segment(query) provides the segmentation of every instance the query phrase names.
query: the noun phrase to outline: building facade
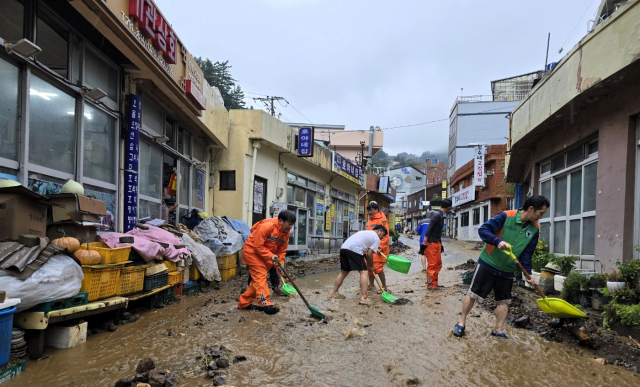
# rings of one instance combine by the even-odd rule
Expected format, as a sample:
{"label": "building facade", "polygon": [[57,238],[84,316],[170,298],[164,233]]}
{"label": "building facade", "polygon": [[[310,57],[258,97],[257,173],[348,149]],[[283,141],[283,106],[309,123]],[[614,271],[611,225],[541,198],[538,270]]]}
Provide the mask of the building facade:
{"label": "building facade", "polygon": [[604,0],[596,25],[555,67],[514,110],[511,121],[510,152],[507,175],[509,181],[522,184],[526,194],[543,194],[551,200],[551,206],[541,222],[541,235],[548,238],[550,252],[561,255],[577,255],[581,258],[577,268],[608,271],[615,268],[615,263],[638,257],[635,248],[640,242],[640,196],[638,187],[640,166],[640,104],[640,30],[637,25],[640,18],[640,1],[633,0],[609,8]]}
{"label": "building facade", "polygon": [[295,139],[298,131],[261,110],[230,110],[230,126],[229,147],[219,151],[214,191],[214,204],[213,213],[242,220],[251,225],[262,219],[274,216],[281,208],[296,212],[298,221],[293,229],[288,250],[296,251],[319,250],[339,247],[343,241],[358,230],[359,225],[357,217],[359,192],[364,186],[364,176],[359,169],[335,152],[317,143],[313,144],[313,157],[297,157]]}
{"label": "building facade", "polygon": [[[151,0],[84,0],[69,2],[26,0],[5,0],[0,3],[0,43],[4,48],[0,54],[0,176],[18,181],[32,189],[47,194],[57,193],[66,180],[72,179],[84,184],[85,193],[105,201],[110,216],[106,221],[111,230],[126,231],[142,217],[161,217],[162,186],[169,186],[178,207],[169,220],[176,223],[193,208],[209,212],[212,201],[208,185],[212,150],[226,148],[228,140],[228,115],[218,91],[207,84],[202,73],[170,24]],[[38,50],[28,53],[23,49],[36,45]]]}
{"label": "building facade", "polygon": [[406,205],[407,209],[405,217],[405,226],[408,226],[411,230],[415,230],[419,223],[427,217],[427,213],[434,203],[431,199],[435,196],[441,196],[441,184],[434,184],[429,186],[425,189],[421,189],[406,196]]}
{"label": "building facade", "polygon": [[[450,185],[452,192],[453,209],[452,216],[448,218],[448,235],[463,240],[480,241],[478,230],[487,220],[501,212],[517,208],[514,198],[514,185],[505,182],[505,159],[506,145],[493,145],[486,148],[484,163],[485,181],[484,186],[473,186],[474,160],[470,161],[457,170],[451,178]],[[467,197],[462,197],[462,193],[468,192]]]}

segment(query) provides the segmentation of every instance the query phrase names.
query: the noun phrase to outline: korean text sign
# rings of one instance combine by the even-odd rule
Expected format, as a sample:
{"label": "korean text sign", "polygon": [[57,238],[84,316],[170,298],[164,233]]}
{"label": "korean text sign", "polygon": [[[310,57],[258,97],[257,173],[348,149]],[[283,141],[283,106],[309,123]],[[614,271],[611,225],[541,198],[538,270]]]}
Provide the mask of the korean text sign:
{"label": "korean text sign", "polygon": [[124,207],[124,231],[126,232],[135,228],[137,223],[137,207],[139,156],[139,139],[141,120],[141,100],[140,96],[129,94],[128,119],[128,125],[125,143],[125,167],[124,176],[125,180]]}
{"label": "korean text sign", "polygon": [[474,176],[473,185],[478,186],[484,186],[485,184],[484,156],[485,152],[485,147],[481,145],[474,148],[474,160],[473,158],[474,166]]}
{"label": "korean text sign", "polygon": [[298,138],[298,157],[313,157],[314,132],[314,127],[304,127],[299,129]]}

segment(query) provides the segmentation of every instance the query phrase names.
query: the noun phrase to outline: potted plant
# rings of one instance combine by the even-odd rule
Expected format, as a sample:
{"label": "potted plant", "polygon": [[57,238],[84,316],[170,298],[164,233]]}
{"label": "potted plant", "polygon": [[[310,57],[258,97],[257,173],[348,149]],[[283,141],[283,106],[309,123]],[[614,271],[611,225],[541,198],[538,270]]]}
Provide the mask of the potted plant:
{"label": "potted plant", "polygon": [[579,257],[574,255],[569,256],[554,256],[550,258],[554,264],[558,266],[560,270],[560,274],[565,277],[569,275],[574,268],[576,263],[579,259]]}
{"label": "potted plant", "polygon": [[626,283],[621,279],[621,275],[619,271],[615,270],[607,275],[607,288],[609,291],[609,293],[612,293],[619,289],[622,289],[626,287]]}
{"label": "potted plant", "polygon": [[635,304],[635,294],[630,288],[626,287],[621,289],[616,290],[612,295],[613,299],[612,302],[621,305],[631,305]]}
{"label": "potted plant", "polygon": [[622,281],[626,282],[629,288],[634,288],[638,287],[638,277],[640,273],[640,259],[633,259],[626,262],[617,262],[616,264],[620,273],[621,279]]}
{"label": "potted plant", "polygon": [[583,276],[578,273],[571,273],[566,277],[561,294],[561,298],[565,300],[574,304],[580,303],[580,297],[579,293],[580,289],[580,286]]}
{"label": "potted plant", "polygon": [[588,286],[591,291],[591,296],[596,298],[600,298],[602,294],[598,290],[606,286],[606,275],[604,274],[593,274],[589,279],[589,281]]}
{"label": "potted plant", "polygon": [[546,266],[549,261],[550,254],[544,250],[548,248],[548,244],[546,238],[539,238],[534,253],[532,257],[532,265],[533,271],[540,273],[542,269]]}
{"label": "potted plant", "polygon": [[599,291],[602,295],[600,298],[603,306],[611,302],[612,298],[609,291],[607,287],[602,287],[604,288],[599,289]]}

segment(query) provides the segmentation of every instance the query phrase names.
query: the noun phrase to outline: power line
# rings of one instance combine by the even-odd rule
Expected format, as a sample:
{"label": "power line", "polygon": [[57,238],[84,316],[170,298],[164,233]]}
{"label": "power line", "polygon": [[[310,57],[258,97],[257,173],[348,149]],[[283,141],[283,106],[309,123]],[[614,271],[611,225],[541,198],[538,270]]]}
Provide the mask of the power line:
{"label": "power line", "polygon": [[[422,123],[405,125],[393,127],[381,128],[381,130],[385,130],[401,128],[417,126],[425,125],[438,122],[446,121],[450,119],[451,118],[444,118],[442,119],[434,120]],[[478,112],[472,113],[473,114],[478,114],[495,111],[498,110],[505,109],[504,105],[503,107],[496,108]]]}
{"label": "power line", "polygon": [[297,109],[287,100],[285,98],[285,102],[289,103],[288,104],[288,106],[290,106],[299,114],[304,118],[310,123],[312,124],[313,122],[305,116]]}
{"label": "power line", "polygon": [[253,98],[254,101],[258,101],[263,103],[269,110],[269,106],[270,107],[270,111],[272,116],[275,116],[275,112],[274,101],[279,100],[284,100],[284,98],[282,97],[270,96],[265,96],[267,97]]}
{"label": "power line", "polygon": [[581,22],[587,12],[591,7],[595,1],[596,0],[592,0],[588,7],[586,8],[581,17],[578,21],[565,41],[561,46],[558,52],[554,56],[552,60],[554,59],[563,51],[564,45],[568,42],[572,35],[575,30]]}

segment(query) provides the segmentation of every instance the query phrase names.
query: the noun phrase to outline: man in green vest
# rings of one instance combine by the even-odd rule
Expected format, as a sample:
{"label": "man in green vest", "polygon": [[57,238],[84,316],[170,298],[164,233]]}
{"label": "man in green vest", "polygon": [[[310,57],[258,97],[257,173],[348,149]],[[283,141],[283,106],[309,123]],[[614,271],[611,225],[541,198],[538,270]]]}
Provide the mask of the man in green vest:
{"label": "man in green vest", "polygon": [[[513,210],[502,212],[492,218],[480,227],[478,234],[485,243],[484,247],[481,252],[471,285],[463,301],[462,313],[458,322],[452,331],[455,336],[462,337],[465,333],[467,317],[477,299],[483,299],[493,290],[497,306],[495,310],[496,318],[495,329],[491,332],[491,336],[503,338],[508,338],[503,329],[508,312],[514,275],[518,268],[512,258],[504,252],[511,244],[514,255],[518,257],[523,266],[530,274],[532,267],[532,256],[538,241],[539,233],[539,227],[536,222],[541,218],[550,206],[549,200],[542,195],[533,195],[526,200],[521,210]],[[536,284],[533,278],[528,283],[532,285]]]}

